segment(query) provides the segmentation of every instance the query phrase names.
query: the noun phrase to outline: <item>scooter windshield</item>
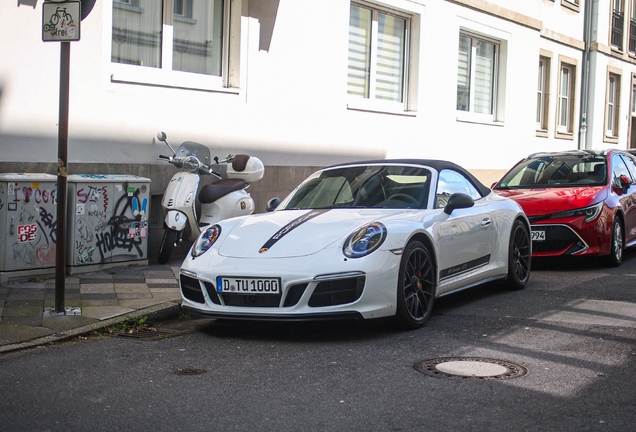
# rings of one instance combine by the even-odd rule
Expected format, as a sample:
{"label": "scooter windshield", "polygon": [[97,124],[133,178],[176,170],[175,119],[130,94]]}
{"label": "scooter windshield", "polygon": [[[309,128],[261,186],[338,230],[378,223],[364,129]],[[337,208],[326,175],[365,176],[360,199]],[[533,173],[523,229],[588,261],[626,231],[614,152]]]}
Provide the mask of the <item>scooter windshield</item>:
{"label": "scooter windshield", "polygon": [[189,156],[193,156],[197,158],[200,162],[206,165],[210,165],[212,162],[211,153],[209,148],[199,143],[190,141],[184,141],[176,151],[176,156],[184,158]]}

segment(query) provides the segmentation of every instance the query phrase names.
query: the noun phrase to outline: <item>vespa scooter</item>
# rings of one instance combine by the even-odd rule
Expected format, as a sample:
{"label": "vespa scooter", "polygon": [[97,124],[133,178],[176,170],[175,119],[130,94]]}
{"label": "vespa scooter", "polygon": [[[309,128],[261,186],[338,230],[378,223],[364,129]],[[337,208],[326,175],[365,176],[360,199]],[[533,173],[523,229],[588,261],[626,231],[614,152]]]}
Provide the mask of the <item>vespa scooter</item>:
{"label": "vespa scooter", "polygon": [[[210,149],[204,145],[191,141],[186,141],[175,151],[168,141],[165,132],[159,132],[156,137],[168,146],[173,153],[172,157],[161,155],[157,158],[166,161],[181,170],[172,176],[164,194],[161,203],[164,214],[164,234],[159,248],[158,260],[161,264],[168,262],[173,251],[185,239],[194,242],[205,227],[229,218],[254,213],[254,201],[246,190],[252,182],[260,180],[264,174],[264,166],[260,159],[245,154],[229,155],[223,160],[213,158],[216,165],[227,164],[225,177],[213,170]],[[201,175],[215,176],[218,180],[201,188],[197,195]],[[200,205],[200,217],[196,212]]]}

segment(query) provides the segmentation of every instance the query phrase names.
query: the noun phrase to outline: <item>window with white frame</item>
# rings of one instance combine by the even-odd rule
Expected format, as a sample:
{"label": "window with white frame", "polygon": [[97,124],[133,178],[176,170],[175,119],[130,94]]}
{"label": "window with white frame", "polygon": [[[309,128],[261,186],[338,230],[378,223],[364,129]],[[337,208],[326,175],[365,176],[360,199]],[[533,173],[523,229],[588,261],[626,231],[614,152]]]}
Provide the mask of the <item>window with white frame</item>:
{"label": "window with white frame", "polygon": [[549,87],[550,65],[550,58],[546,56],[540,56],[538,70],[537,100],[536,115],[537,130],[542,130],[544,131],[548,129],[547,115],[549,106]]}
{"label": "window with white frame", "polygon": [[499,42],[462,32],[459,39],[457,82],[457,110],[481,114],[495,115],[495,111]]}
{"label": "window with white frame", "polygon": [[375,100],[404,105],[407,91],[407,78],[408,40],[410,28],[410,16],[404,14],[367,3],[352,2],[350,8],[347,92],[350,98]]}
{"label": "window with white frame", "polygon": [[574,113],[574,103],[576,72],[576,68],[574,65],[566,63],[562,63],[560,67],[558,90],[557,126],[557,132],[567,134],[573,133]]}
{"label": "window with white frame", "polygon": [[618,136],[619,103],[620,87],[620,75],[609,73],[607,85],[606,118],[606,136],[614,138]]}
{"label": "window with white frame", "polygon": [[[113,4],[112,17],[112,31],[111,62],[149,68],[155,68],[170,71],[188,72],[217,77],[221,76],[224,52],[224,30],[225,16],[224,0],[114,0]],[[172,6],[172,14],[165,14],[164,9]]]}

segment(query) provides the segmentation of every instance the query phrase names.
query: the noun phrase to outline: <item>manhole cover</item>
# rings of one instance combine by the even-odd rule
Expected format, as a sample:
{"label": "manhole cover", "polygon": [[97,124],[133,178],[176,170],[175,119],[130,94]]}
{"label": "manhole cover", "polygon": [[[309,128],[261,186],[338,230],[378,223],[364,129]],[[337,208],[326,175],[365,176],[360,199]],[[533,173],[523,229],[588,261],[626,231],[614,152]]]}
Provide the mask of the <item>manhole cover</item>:
{"label": "manhole cover", "polygon": [[127,333],[117,333],[116,337],[131,338],[139,340],[155,340],[167,338],[179,334],[178,332],[165,331],[148,329],[142,329],[144,330],[135,331]]}
{"label": "manhole cover", "polygon": [[475,357],[451,357],[426,360],[415,364],[414,368],[418,371],[429,376],[449,378],[477,380],[502,380],[522,377],[529,373],[529,369],[522,365],[510,361]]}
{"label": "manhole cover", "polygon": [[181,376],[185,376],[200,375],[206,373],[207,371],[203,369],[196,369],[188,368],[186,369],[179,369],[174,372],[177,375]]}

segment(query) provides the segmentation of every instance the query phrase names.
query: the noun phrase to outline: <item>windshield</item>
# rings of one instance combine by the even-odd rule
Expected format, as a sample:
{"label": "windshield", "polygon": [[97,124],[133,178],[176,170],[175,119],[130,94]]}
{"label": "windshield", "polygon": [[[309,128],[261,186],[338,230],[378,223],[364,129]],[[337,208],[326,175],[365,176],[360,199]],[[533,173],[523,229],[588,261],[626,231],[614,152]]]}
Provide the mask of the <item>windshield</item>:
{"label": "windshield", "polygon": [[504,176],[494,189],[530,188],[563,187],[598,185],[604,185],[607,181],[607,159],[601,155],[560,154],[558,155],[546,155],[522,161]]}
{"label": "windshield", "polygon": [[199,143],[190,141],[187,141],[182,143],[176,151],[176,156],[181,157],[194,156],[201,162],[206,165],[208,165],[212,162],[211,157],[211,153],[209,148]]}
{"label": "windshield", "polygon": [[406,166],[352,166],[325,170],[317,172],[308,178],[280,204],[279,209],[317,209],[351,207],[362,208],[415,208],[422,209],[427,207],[431,176],[431,172],[425,168]]}

